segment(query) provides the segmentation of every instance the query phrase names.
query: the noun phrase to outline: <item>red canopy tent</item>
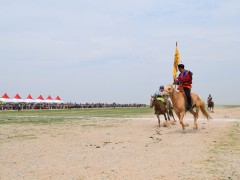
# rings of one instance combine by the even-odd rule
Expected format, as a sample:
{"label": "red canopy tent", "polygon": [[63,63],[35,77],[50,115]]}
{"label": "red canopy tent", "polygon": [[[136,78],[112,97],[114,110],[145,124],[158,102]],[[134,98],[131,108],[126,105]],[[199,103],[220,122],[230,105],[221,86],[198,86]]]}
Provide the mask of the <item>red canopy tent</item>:
{"label": "red canopy tent", "polygon": [[41,96],[43,95],[39,95],[36,99],[35,102],[40,103],[44,103],[45,102],[43,97]]}
{"label": "red canopy tent", "polygon": [[16,103],[24,102],[24,100],[20,97],[21,96],[17,93],[12,100],[15,104]]}
{"label": "red canopy tent", "polygon": [[60,103],[58,104],[63,103],[64,103],[58,95],[57,97],[56,97],[54,102],[56,103]]}
{"label": "red canopy tent", "polygon": [[49,95],[45,101],[47,103],[54,103],[54,101],[50,95]]}
{"label": "red canopy tent", "polygon": [[6,92],[1,98],[1,102],[6,103],[14,102],[12,100],[12,98],[11,100],[7,94]]}
{"label": "red canopy tent", "polygon": [[36,101],[34,100],[33,100],[32,96],[29,94],[25,100],[26,103],[34,103]]}

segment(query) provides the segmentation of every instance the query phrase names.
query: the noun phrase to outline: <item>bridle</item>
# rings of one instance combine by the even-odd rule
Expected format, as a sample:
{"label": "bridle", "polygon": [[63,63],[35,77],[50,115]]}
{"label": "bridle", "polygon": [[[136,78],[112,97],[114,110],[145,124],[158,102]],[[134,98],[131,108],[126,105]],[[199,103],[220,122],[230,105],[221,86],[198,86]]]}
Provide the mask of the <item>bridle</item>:
{"label": "bridle", "polygon": [[172,95],[172,92],[168,91],[170,90],[170,88],[167,90],[164,89],[163,94],[168,96]]}

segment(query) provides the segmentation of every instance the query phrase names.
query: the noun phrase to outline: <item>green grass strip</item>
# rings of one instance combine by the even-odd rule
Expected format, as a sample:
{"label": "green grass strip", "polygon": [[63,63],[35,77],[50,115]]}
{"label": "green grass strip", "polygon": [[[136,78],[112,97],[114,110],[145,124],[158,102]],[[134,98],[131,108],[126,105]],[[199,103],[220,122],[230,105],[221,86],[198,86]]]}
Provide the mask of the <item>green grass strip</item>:
{"label": "green grass strip", "polygon": [[96,117],[109,117],[114,118],[129,117],[143,115],[152,114],[154,110],[148,107],[142,107],[140,108],[100,108],[80,109],[76,109],[68,110],[70,109],[56,110],[36,110],[14,111],[1,111],[0,114],[0,124],[11,124],[15,123],[18,124],[27,123],[31,123],[35,124],[42,123],[46,124],[53,123],[57,123],[65,121],[76,120],[86,120],[90,118]]}

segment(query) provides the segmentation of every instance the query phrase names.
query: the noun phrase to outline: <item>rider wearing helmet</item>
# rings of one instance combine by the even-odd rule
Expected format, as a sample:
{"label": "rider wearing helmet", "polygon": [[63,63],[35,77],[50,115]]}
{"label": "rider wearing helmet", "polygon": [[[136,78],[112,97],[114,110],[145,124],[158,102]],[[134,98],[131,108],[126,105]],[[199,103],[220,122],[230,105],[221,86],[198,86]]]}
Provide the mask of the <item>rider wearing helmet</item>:
{"label": "rider wearing helmet", "polygon": [[165,102],[164,101],[165,106],[168,98],[168,96],[163,94],[164,90],[164,86],[162,84],[159,89],[162,94],[163,97]]}
{"label": "rider wearing helmet", "polygon": [[157,100],[159,100],[163,102],[165,105],[166,103],[165,98],[162,92],[164,91],[164,87],[162,84],[159,88],[159,92],[158,90],[155,94],[157,98]]}
{"label": "rider wearing helmet", "polygon": [[164,86],[162,84],[159,88],[159,89],[162,93],[164,90]]}

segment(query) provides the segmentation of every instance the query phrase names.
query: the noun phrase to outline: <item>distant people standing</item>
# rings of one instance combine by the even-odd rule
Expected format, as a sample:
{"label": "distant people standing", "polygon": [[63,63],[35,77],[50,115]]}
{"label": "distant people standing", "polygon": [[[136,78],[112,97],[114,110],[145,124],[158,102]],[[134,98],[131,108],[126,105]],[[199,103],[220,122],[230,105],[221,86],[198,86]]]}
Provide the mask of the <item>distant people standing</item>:
{"label": "distant people standing", "polygon": [[180,72],[180,73],[178,77],[179,78],[174,79],[174,84],[177,84],[178,86],[178,88],[180,92],[184,91],[187,99],[187,110],[193,109],[192,108],[192,101],[191,97],[192,81],[192,72],[188,70],[185,70],[184,68],[184,64],[178,64],[178,69]]}
{"label": "distant people standing", "polygon": [[21,105],[22,104],[18,103],[18,107],[17,108],[19,112],[21,109]]}

